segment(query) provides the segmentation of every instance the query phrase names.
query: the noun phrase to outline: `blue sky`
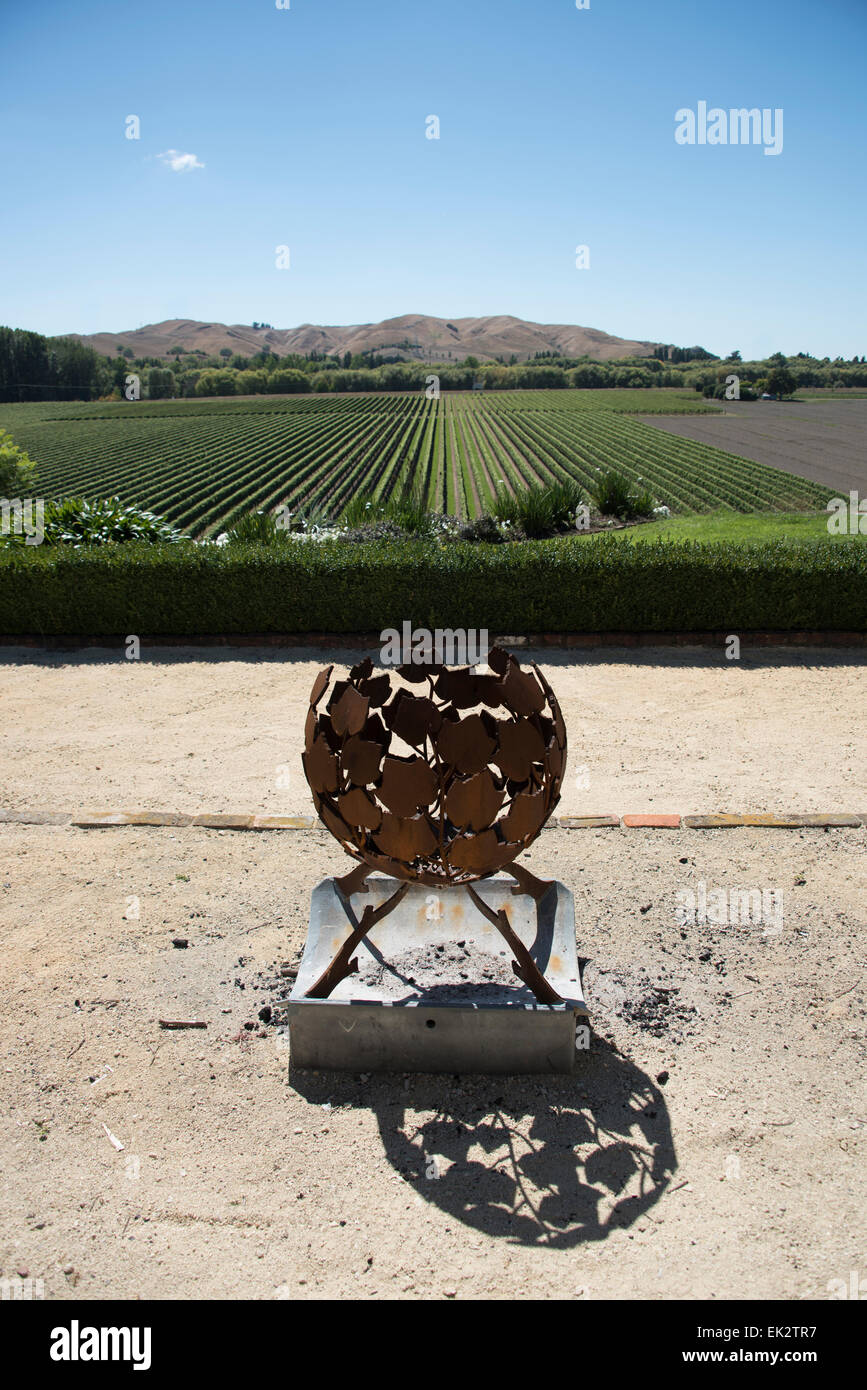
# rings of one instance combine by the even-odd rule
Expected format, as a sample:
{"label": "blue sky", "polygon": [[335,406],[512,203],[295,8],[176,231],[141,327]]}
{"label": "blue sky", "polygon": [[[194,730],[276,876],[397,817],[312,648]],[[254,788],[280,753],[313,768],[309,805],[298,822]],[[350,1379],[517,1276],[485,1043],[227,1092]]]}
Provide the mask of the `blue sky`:
{"label": "blue sky", "polygon": [[[718,4],[655,0],[591,0],[587,11],[566,0],[295,0],[283,11],[271,0],[151,0],[146,4],[0,0],[0,179],[5,195],[0,230],[0,322],[51,333],[121,331],[175,316],[231,322],[349,324],[414,312],[450,317],[505,313],[543,322],[576,323],[624,336],[764,355],[777,349],[850,357],[867,351],[867,278],[864,273],[867,0],[733,0]],[[704,100],[709,106],[784,109],[782,154],[767,157],[760,146],[676,144],[675,112]],[[200,167],[172,169],[166,152],[194,156]],[[141,118],[140,140],[124,138],[128,114]],[[574,267],[578,244],[590,247],[590,268]],[[440,118],[440,140],[424,138],[429,115]],[[278,245],[290,246],[289,270],[274,265]]]}

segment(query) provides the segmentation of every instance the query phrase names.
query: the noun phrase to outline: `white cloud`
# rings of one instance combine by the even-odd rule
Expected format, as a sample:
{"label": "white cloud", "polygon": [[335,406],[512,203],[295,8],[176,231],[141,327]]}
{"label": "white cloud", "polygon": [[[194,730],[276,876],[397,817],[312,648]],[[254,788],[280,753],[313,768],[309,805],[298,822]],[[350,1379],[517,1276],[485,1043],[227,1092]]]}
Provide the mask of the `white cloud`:
{"label": "white cloud", "polygon": [[158,157],[175,172],[184,172],[205,167],[193,153],[181,153],[173,148],[162,153]]}

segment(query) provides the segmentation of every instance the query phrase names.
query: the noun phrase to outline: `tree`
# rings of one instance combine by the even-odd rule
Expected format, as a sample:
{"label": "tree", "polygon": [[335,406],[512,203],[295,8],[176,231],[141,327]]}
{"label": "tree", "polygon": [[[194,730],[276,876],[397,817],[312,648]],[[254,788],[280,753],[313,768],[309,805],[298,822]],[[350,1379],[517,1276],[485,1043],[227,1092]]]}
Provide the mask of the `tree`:
{"label": "tree", "polygon": [[219,355],[223,358],[228,358],[232,356],[232,350],[225,347],[219,350]]}
{"label": "tree", "polygon": [[195,394],[202,396],[227,396],[236,394],[236,374],[227,370],[210,369],[203,372],[195,384]]}
{"label": "tree", "polygon": [[766,384],[766,391],[781,398],[793,395],[796,388],[796,382],[794,376],[786,366],[774,366],[768,374]]}
{"label": "tree", "polygon": [[149,399],[169,399],[174,396],[176,381],[174,372],[169,368],[154,368],[150,369],[148,376],[147,393]]}
{"label": "tree", "polygon": [[311,389],[309,381],[305,374],[297,370],[289,368],[283,368],[270,372],[267,377],[267,392],[273,394],[296,393],[309,391]]}
{"label": "tree", "polygon": [[35,464],[23,450],[17,446],[9,433],[0,430],[0,497],[8,500],[28,496],[33,486],[35,474]]}
{"label": "tree", "polygon": [[239,395],[264,394],[267,390],[267,377],[265,372],[261,370],[240,370],[236,378],[236,390]]}

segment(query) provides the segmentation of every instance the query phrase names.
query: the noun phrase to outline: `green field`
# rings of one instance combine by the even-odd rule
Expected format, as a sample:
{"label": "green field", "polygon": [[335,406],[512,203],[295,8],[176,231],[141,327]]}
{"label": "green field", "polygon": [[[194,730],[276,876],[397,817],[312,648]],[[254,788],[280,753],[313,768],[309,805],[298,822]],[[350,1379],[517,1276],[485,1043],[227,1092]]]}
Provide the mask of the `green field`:
{"label": "green field", "polygon": [[[780,540],[806,542],[829,541],[836,544],[844,544],[853,541],[867,544],[867,535],[831,534],[828,530],[828,517],[827,513],[796,513],[764,512],[749,514],[721,510],[703,514],[692,514],[639,524],[611,532],[616,539],[635,543],[648,540],[671,540],[683,542],[731,542],[739,545]],[[592,539],[607,534],[599,531]]]}
{"label": "green field", "polygon": [[384,499],[411,486],[423,489],[429,508],[469,518],[490,510],[498,485],[514,492],[529,483],[573,479],[589,490],[603,471],[617,469],[682,518],[716,511],[798,513],[821,510],[832,493],[821,485],[656,429],[634,418],[634,413],[685,413],[708,408],[691,392],[549,390],[494,393],[450,393],[433,402],[421,394],[318,395],[106,404],[0,405],[0,423],[37,463],[39,496],[120,496],[124,501],[141,503],[197,537],[218,533],[248,511],[283,505],[336,517],[349,500],[360,494]]}

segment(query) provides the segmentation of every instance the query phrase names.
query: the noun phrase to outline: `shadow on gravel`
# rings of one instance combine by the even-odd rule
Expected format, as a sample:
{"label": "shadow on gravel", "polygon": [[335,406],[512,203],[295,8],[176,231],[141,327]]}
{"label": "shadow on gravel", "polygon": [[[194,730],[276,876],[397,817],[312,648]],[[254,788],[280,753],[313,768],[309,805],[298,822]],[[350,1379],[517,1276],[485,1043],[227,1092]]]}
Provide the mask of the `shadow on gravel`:
{"label": "shadow on gravel", "polygon": [[373,1074],[364,1084],[356,1074],[290,1072],[290,1085],[309,1102],[371,1110],[376,1116],[388,1161],[418,1196],[473,1229],[522,1245],[563,1249],[606,1238],[612,1230],[627,1228],[647,1213],[666,1191],[677,1165],[668,1112],[661,1091],[639,1068],[596,1035],[574,1077],[489,1077],[411,1076],[408,1091],[400,1074]]}

